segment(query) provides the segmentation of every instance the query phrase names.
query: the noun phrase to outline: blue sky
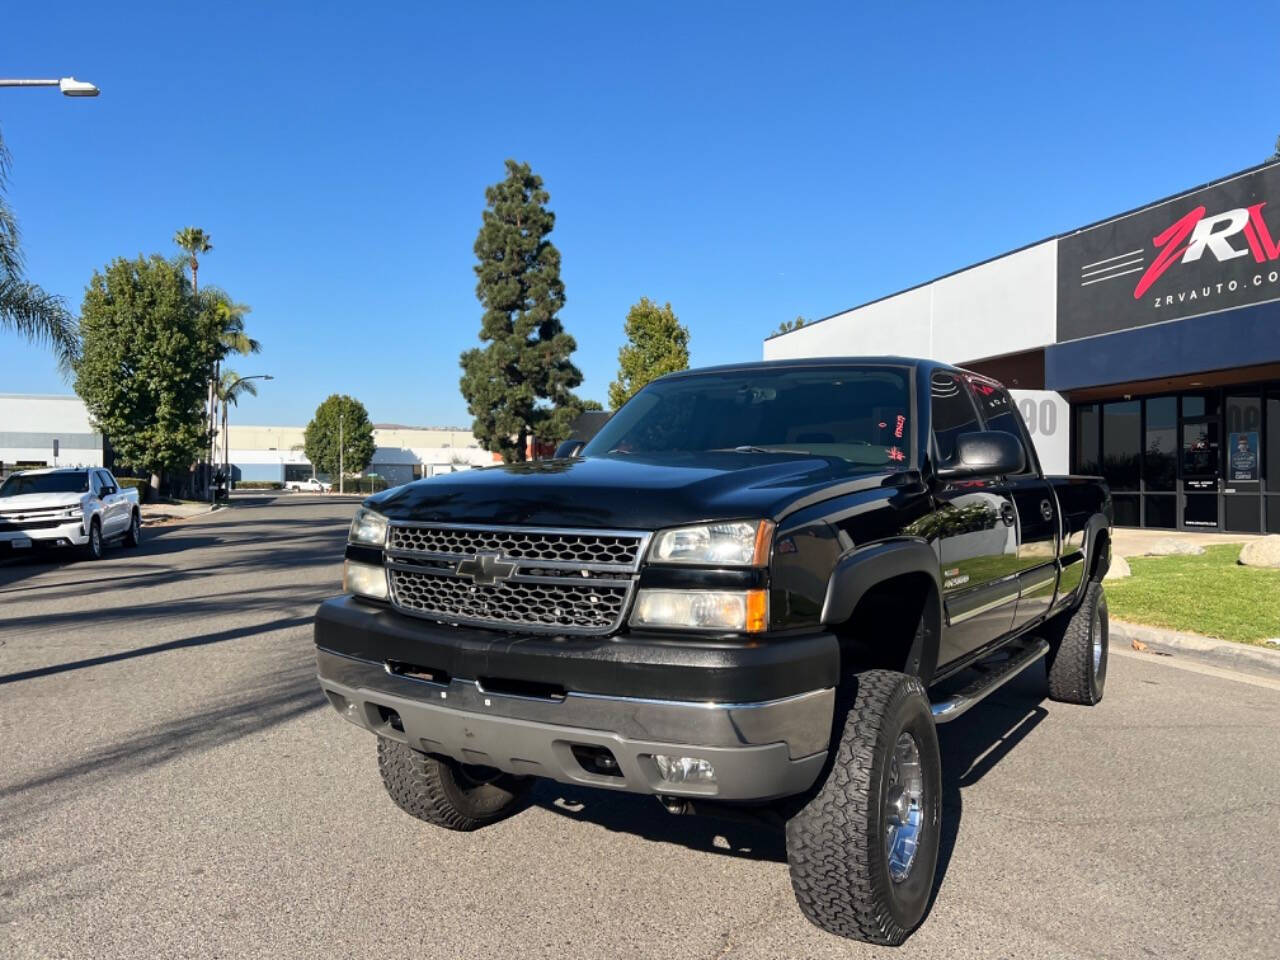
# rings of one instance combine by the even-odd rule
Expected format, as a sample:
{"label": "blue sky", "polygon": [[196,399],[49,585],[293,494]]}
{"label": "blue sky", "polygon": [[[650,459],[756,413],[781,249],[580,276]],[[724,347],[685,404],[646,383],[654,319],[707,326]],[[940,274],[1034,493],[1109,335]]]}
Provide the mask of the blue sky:
{"label": "blue sky", "polygon": [[[8,5],[0,38],[0,75],[80,77],[102,87],[97,100],[68,100],[51,91],[0,90],[0,127],[15,157],[9,200],[22,223],[30,277],[78,306],[91,273],[117,255],[172,251],[172,233],[189,223],[206,228],[215,244],[199,275],[253,306],[249,329],[266,347],[236,369],[277,377],[234,415],[241,423],[304,424],[324,395],[341,390],[364,400],[375,422],[470,425],[458,388],[458,353],[478,342],[473,249],[486,184],[500,178],[506,156],[528,161],[550,189],[568,301],[561,318],[577,339],[584,395],[605,401],[628,306],[643,295],[671,303],[691,331],[694,365],[760,358],[762,337],[798,313],[813,319],[1264,160],[1279,133],[1280,4],[871,4],[600,4],[74,3]],[[0,331],[0,392],[69,392],[47,355]]]}

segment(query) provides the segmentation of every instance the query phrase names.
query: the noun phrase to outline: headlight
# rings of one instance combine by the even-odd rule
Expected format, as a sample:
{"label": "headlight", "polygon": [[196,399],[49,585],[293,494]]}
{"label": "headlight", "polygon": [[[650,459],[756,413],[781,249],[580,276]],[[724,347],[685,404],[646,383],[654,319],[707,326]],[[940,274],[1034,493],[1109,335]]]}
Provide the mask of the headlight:
{"label": "headlight", "polygon": [[343,587],[345,592],[375,599],[386,600],[389,594],[385,567],[351,560],[344,562]]}
{"label": "headlight", "polygon": [[670,589],[640,589],[630,621],[633,626],[727,630],[737,632],[760,633],[768,628],[768,595],[766,590],[758,589],[743,591],[717,591]]}
{"label": "headlight", "polygon": [[351,524],[349,536],[349,542],[356,544],[365,544],[381,547],[385,545],[387,534],[387,519],[375,511],[362,507],[356,511]]}
{"label": "headlight", "polygon": [[771,521],[743,522],[745,521],[703,524],[669,529],[657,533],[649,550],[649,561],[653,563],[674,563],[731,566],[766,566],[774,526]]}

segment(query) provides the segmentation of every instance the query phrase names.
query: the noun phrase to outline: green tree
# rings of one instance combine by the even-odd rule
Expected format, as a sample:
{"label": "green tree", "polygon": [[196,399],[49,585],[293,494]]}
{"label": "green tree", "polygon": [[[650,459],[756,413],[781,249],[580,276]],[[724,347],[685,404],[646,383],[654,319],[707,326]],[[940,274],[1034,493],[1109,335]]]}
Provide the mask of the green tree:
{"label": "green tree", "polygon": [[67,310],[62,298],[47,292],[25,278],[25,265],[20,246],[20,234],[16,219],[4,198],[12,159],[0,135],[0,329],[12,330],[32,342],[50,345],[62,371],[69,372],[78,354],[79,336],[75,320]]}
{"label": "green tree", "polygon": [[82,353],[74,365],[76,393],[83,399],[95,424],[108,438],[121,463],[151,473],[153,489],[159,489],[163,472],[191,466],[208,442],[208,430],[202,411],[212,339],[183,273],[172,261],[157,255],[130,260],[119,257],[90,279],[81,310]]}
{"label": "green tree", "polygon": [[803,316],[798,315],[793,321],[783,321],[775,332],[775,335],[787,333],[801,328],[806,325],[807,321]]}
{"label": "green tree", "polygon": [[641,388],[654,379],[668,373],[687,369],[689,365],[689,331],[678,320],[669,302],[661,306],[643,296],[628,312],[624,325],[624,332],[628,343],[619,349],[619,372],[616,380],[609,385],[609,405],[616,410]]}
{"label": "green tree", "polygon": [[198,284],[197,277],[199,266],[198,257],[211,252],[213,248],[210,237],[203,229],[196,227],[188,227],[180,230],[174,235],[174,243],[186,253],[191,270],[191,283],[193,295],[198,295]]}
{"label": "green tree", "polygon": [[370,464],[375,450],[372,425],[364,405],[348,395],[333,394],[319,405],[304,434],[304,451],[314,470],[334,476],[359,474]]}
{"label": "green tree", "polygon": [[1280,136],[1277,136],[1274,153],[1268,158],[1268,162],[1280,160]]}
{"label": "green tree", "polygon": [[556,316],[566,301],[560,275],[560,253],[547,238],[554,228],[555,216],[546,206],[550,196],[528,165],[507,159],[505,180],[486,188],[486,206],[475,245],[478,300],[485,309],[479,336],[488,345],[463,352],[460,361],[463,373],[459,386],[474,419],[473,432],[484,449],[499,451],[508,461],[524,461],[530,437],[554,442],[567,434],[567,423],[584,405],[572,392],[583,376],[570,358],[577,345]]}

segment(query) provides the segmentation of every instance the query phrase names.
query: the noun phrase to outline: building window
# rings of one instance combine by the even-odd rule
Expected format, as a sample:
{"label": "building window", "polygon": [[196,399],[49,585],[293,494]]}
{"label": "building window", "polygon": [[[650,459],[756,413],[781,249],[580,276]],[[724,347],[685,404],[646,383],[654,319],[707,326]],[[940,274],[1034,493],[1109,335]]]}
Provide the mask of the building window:
{"label": "building window", "polygon": [[1102,473],[1113,491],[1139,491],[1141,439],[1141,401],[1136,401],[1103,404],[1102,457]]}
{"label": "building window", "polygon": [[[1144,461],[1143,466],[1143,484],[1146,491],[1175,491],[1177,471],[1176,457],[1177,441],[1177,397],[1161,397],[1146,400]],[[1167,524],[1154,524],[1161,527]]]}
{"label": "building window", "polygon": [[1075,436],[1073,472],[1083,475],[1098,476],[1101,472],[1099,461],[1100,428],[1099,411],[1097,404],[1086,404],[1075,407]]}

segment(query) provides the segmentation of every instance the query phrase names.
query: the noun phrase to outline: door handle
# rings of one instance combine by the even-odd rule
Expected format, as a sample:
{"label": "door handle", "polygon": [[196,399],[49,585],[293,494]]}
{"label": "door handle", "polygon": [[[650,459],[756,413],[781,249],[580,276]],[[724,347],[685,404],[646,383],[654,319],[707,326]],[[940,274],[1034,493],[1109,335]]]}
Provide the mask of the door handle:
{"label": "door handle", "polygon": [[1006,525],[1013,526],[1016,521],[1016,513],[1012,503],[1007,501],[1002,504],[1000,512],[1001,518]]}
{"label": "door handle", "polygon": [[1049,500],[1045,499],[1040,502],[1040,511],[1042,518],[1046,521],[1052,520],[1054,513],[1053,508]]}

